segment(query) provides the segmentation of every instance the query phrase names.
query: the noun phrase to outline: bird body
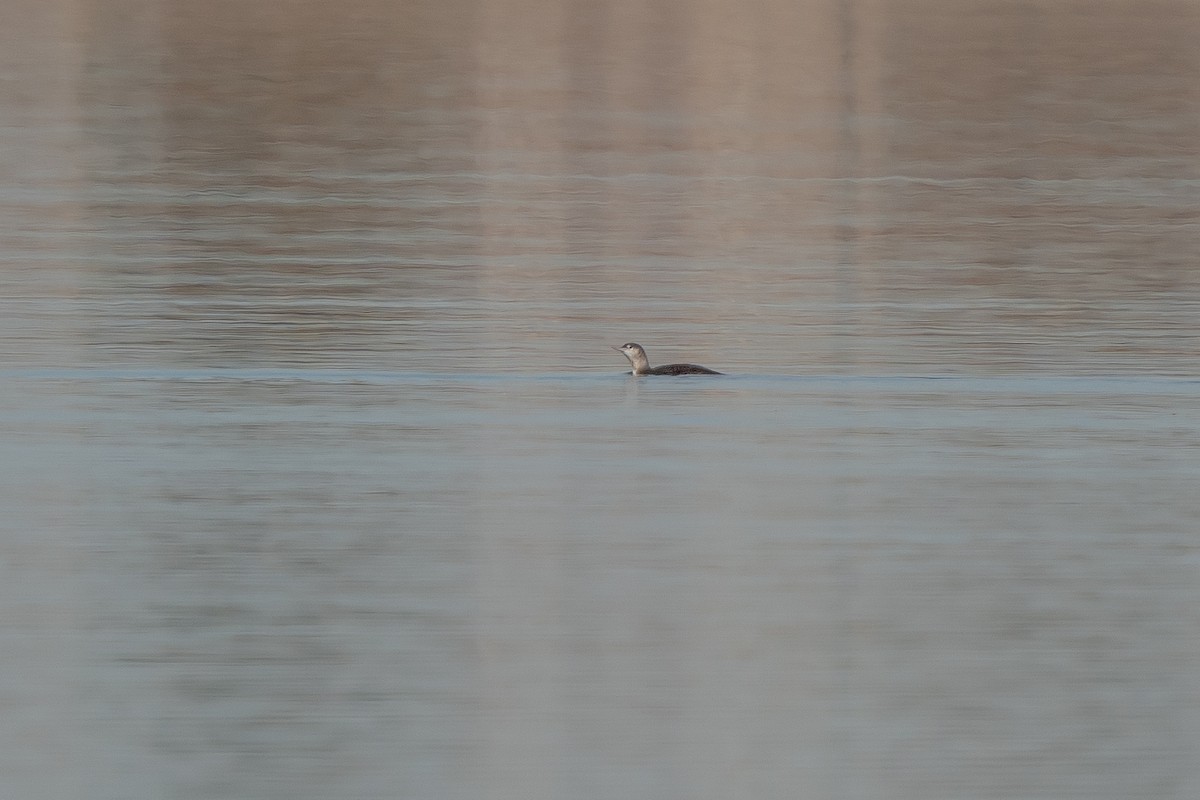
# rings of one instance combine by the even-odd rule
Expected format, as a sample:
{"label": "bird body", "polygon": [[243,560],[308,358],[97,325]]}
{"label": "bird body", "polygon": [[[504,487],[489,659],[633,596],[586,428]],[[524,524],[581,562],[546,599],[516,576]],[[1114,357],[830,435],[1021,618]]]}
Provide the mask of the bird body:
{"label": "bird body", "polygon": [[630,342],[618,347],[614,346],[613,349],[620,351],[628,358],[632,367],[632,374],[636,376],[647,375],[718,375],[723,374],[699,365],[683,363],[651,367],[644,349],[638,344]]}

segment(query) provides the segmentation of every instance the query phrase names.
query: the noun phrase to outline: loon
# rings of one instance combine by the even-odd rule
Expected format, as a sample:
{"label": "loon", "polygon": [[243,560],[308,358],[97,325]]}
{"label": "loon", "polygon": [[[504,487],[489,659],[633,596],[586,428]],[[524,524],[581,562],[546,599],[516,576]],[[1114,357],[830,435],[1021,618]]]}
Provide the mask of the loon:
{"label": "loon", "polygon": [[632,374],[636,376],[645,375],[718,375],[723,374],[696,364],[672,364],[651,368],[644,349],[639,344],[630,342],[619,347],[613,346],[613,349],[620,351],[627,357],[632,366]]}

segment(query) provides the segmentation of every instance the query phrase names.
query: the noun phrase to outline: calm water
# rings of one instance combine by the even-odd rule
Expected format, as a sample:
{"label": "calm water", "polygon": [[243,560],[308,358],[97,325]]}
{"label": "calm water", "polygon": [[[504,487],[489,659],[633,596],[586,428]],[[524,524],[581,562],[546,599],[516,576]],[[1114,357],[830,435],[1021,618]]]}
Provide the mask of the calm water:
{"label": "calm water", "polygon": [[[0,503],[0,775],[14,798],[920,798],[1196,798],[1200,787],[1200,71],[1200,7],[1194,3],[826,2],[735,4],[294,3],[283,6],[18,2],[0,33]],[[656,362],[695,361],[729,373],[721,378],[633,379],[612,344],[639,340]]]}

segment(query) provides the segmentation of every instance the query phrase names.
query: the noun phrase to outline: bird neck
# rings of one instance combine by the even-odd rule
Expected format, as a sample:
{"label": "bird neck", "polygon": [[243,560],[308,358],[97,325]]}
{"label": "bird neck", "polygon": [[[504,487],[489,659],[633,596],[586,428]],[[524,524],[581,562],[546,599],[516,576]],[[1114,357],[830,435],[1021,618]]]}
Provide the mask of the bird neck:
{"label": "bird neck", "polygon": [[650,365],[647,356],[644,352],[628,355],[632,366],[632,373],[635,375],[642,375],[648,373],[650,369]]}

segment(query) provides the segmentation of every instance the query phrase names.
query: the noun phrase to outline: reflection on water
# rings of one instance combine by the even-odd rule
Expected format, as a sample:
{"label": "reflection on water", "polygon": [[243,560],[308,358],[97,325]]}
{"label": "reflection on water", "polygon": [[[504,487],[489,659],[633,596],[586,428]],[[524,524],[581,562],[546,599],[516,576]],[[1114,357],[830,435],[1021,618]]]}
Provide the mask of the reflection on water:
{"label": "reflection on water", "polygon": [[[1197,607],[1199,218],[1197,12],[1193,4],[1114,2],[1084,7],[937,0],[708,6],[424,4],[92,7],[25,4],[3,32],[0,222],[5,290],[0,325],[0,529],[5,785],[25,797],[471,797],[1192,798],[1200,786]],[[634,339],[660,361],[696,361],[730,374],[716,379],[633,380],[612,345]]]}

